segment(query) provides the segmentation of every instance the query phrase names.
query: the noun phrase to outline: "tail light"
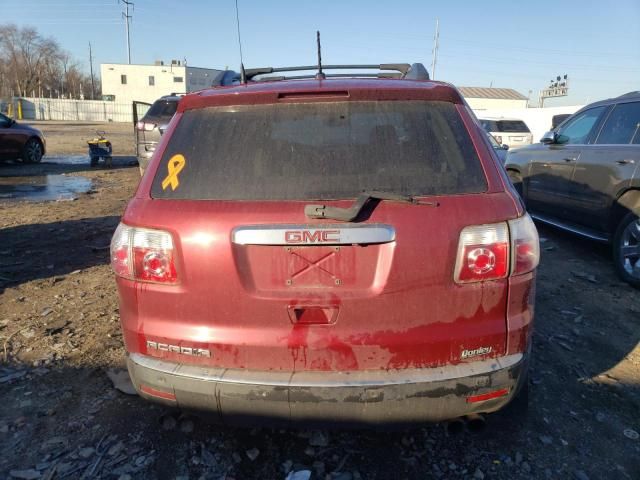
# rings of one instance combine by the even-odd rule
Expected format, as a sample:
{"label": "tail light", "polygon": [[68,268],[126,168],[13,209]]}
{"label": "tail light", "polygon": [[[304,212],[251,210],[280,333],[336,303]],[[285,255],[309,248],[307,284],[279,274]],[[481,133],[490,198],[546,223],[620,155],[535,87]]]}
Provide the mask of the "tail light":
{"label": "tail light", "polygon": [[539,243],[537,231],[530,216],[526,214],[520,218],[500,223],[465,227],[460,234],[454,279],[458,283],[467,283],[506,278],[509,275],[519,275],[532,271],[537,267],[539,260]]}
{"label": "tail light", "polygon": [[112,239],[111,246],[111,264],[116,275],[138,281],[171,284],[177,284],[177,274],[173,241],[171,234],[165,231],[131,227],[120,223]]}
{"label": "tail light", "polygon": [[511,237],[512,254],[511,263],[511,275],[517,275],[527,273],[533,270],[538,266],[540,254],[539,247],[539,240],[537,230],[530,216],[527,214],[517,219],[508,221]]}
{"label": "tail light", "polygon": [[142,131],[149,131],[153,130],[156,126],[156,124],[152,123],[147,123],[142,121],[138,121],[136,125],[137,130]]}
{"label": "tail light", "polygon": [[506,222],[495,224],[465,227],[460,234],[455,274],[455,282],[464,283],[498,279],[507,277],[509,266],[509,236]]}

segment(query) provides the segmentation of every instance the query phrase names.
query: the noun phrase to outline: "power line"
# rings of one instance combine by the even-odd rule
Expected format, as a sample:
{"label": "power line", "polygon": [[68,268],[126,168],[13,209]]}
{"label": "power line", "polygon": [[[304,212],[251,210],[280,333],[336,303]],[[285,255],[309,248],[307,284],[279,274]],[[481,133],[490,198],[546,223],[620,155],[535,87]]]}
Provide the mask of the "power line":
{"label": "power line", "polygon": [[132,5],[132,11],[134,8],[134,2],[127,0],[119,0],[124,4],[125,12],[122,12],[122,15],[125,20],[126,35],[127,43],[127,52],[128,64],[131,64],[130,35],[129,28],[129,22],[133,15],[129,15],[129,6]]}

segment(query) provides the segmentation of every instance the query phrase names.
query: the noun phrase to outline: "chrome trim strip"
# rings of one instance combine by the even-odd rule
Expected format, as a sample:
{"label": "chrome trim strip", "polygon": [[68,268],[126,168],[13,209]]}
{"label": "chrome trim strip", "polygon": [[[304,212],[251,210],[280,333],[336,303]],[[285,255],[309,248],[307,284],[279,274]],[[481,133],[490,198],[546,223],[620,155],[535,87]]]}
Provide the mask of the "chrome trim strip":
{"label": "chrome trim strip", "polygon": [[535,220],[548,224],[566,231],[568,231],[584,237],[589,238],[596,241],[607,243],[610,241],[610,237],[595,234],[575,227],[571,227],[554,220],[551,220],[543,216],[529,212],[530,216]]}
{"label": "chrome trim strip", "polygon": [[210,381],[233,384],[290,387],[370,387],[437,382],[495,373],[501,370],[512,368],[524,359],[524,355],[519,353],[497,358],[435,368],[340,372],[268,372],[192,366],[163,361],[155,358],[133,353],[128,357],[135,365],[162,373],[182,377],[187,380],[195,380]]}
{"label": "chrome trim strip", "polygon": [[232,230],[232,242],[241,245],[284,245],[288,246],[303,245],[341,245],[390,243],[395,240],[395,230],[391,225],[379,224],[349,225],[341,224],[279,224],[277,225],[250,225],[237,227]]}

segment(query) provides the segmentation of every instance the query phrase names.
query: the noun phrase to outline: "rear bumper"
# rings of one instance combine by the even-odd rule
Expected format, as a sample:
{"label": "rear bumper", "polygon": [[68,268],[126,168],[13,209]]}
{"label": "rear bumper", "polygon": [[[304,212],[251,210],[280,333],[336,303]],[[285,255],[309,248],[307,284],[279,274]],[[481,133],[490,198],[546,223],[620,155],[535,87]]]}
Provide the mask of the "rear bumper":
{"label": "rear bumper", "polygon": [[[293,422],[318,423],[390,424],[422,421],[436,422],[475,413],[489,413],[504,407],[517,393],[526,377],[529,355],[520,353],[504,357],[439,368],[351,372],[263,372],[197,367],[168,362],[137,354],[130,354],[128,358],[129,373],[137,391],[144,398],[176,407],[209,412],[215,420],[232,423],[253,423],[257,421],[280,424]],[[468,397],[494,392],[504,388],[509,392],[498,398],[469,403]]]}

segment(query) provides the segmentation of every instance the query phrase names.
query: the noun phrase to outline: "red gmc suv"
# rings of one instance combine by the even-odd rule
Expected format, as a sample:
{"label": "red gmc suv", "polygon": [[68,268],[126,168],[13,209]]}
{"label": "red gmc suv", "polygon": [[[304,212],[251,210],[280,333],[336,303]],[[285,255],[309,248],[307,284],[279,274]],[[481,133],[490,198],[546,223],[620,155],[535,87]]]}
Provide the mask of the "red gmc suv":
{"label": "red gmc suv", "polygon": [[526,388],[539,246],[537,232],[479,124],[458,91],[449,84],[431,81],[421,64],[380,65],[400,72],[346,78],[320,74],[308,79],[284,77],[259,79],[260,75],[292,69],[247,69],[244,83],[189,94],[183,97],[113,238],[110,255],[119,290],[121,319],[131,379],[142,397],[171,406],[208,411],[221,421],[331,422],[388,423],[446,420],[500,409]]}

